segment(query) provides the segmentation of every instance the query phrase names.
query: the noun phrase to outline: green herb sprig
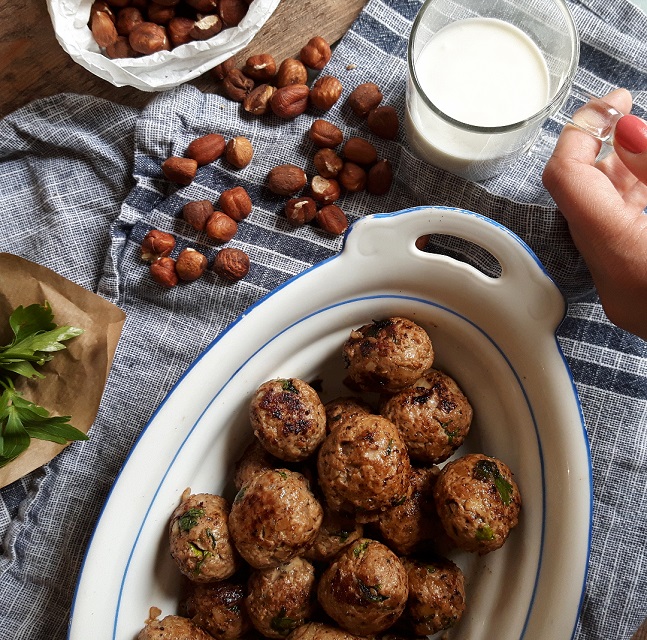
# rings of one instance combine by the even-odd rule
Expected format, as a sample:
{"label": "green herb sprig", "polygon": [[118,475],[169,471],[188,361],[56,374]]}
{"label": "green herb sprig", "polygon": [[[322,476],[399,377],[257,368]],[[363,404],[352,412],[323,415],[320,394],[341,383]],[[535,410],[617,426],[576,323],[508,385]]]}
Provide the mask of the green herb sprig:
{"label": "green herb sprig", "polygon": [[0,348],[0,466],[5,466],[28,448],[32,438],[63,444],[75,440],[88,440],[87,436],[69,424],[70,416],[51,416],[48,410],[26,399],[15,389],[13,376],[22,376],[28,378],[45,378],[43,374],[35,368],[51,360],[56,352],[67,347],[62,343],[84,333],[82,329],[70,326],[57,326],[53,321],[53,311],[47,301],[43,305],[33,304],[26,307],[20,306],[15,309],[8,320],[13,334],[13,340]]}

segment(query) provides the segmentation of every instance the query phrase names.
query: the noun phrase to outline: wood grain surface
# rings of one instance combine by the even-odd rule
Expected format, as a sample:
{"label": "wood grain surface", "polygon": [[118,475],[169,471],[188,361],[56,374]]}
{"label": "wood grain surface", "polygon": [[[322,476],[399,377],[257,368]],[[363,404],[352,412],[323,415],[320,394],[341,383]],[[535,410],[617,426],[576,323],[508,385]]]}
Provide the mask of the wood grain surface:
{"label": "wood grain surface", "polygon": [[[35,99],[63,92],[74,92],[96,96],[139,108],[143,107],[154,95],[131,87],[116,87],[94,75],[73,61],[56,40],[45,0],[0,0],[0,118]],[[244,61],[251,54],[269,52],[279,61],[286,57],[296,55],[302,46],[314,35],[320,35],[333,44],[346,32],[365,4],[365,0],[281,0],[276,10],[245,50],[237,54],[237,59]],[[214,91],[215,85],[207,73],[191,82],[203,91]]]}

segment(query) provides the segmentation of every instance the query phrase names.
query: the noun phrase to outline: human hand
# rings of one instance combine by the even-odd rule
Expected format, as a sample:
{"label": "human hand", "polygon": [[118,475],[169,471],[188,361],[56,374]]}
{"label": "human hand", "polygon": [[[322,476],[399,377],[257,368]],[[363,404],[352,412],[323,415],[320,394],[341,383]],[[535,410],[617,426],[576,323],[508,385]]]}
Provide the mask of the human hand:
{"label": "human hand", "polygon": [[[615,152],[596,165],[595,161],[601,142],[570,124],[565,126],[543,173],[543,182],[567,221],[572,238],[590,270],[605,312],[611,322],[647,340],[647,216],[644,212],[647,202],[647,123],[632,115],[620,117],[616,125],[614,140]],[[602,99],[623,113],[629,113],[633,102],[630,93],[623,89],[616,89]]]}

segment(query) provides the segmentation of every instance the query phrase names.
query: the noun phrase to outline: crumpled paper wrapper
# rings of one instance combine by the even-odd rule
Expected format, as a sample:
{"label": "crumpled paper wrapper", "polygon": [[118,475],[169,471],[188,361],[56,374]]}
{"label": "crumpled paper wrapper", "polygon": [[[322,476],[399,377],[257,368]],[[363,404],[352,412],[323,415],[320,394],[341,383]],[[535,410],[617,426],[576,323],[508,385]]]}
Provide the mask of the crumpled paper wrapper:
{"label": "crumpled paper wrapper", "polygon": [[88,24],[92,0],[46,0],[57,40],[72,59],[91,72],[117,86],[131,86],[144,91],[160,91],[174,87],[198,77],[244,48],[268,19],[279,4],[279,0],[253,0],[245,17],[238,26],[225,29],[209,40],[188,43],[171,50],[137,58],[111,59],[104,55],[94,40]]}
{"label": "crumpled paper wrapper", "polygon": [[[54,354],[54,358],[38,369],[46,377],[32,380],[12,375],[16,387],[27,399],[44,407],[53,415],[69,415],[73,426],[87,434],[96,416],[125,318],[125,313],[114,304],[44,267],[14,255],[0,252],[0,345],[5,345],[11,341],[13,335],[8,322],[11,312],[20,305],[25,307],[35,303],[49,302],[57,325],[71,325],[84,329],[84,333],[64,343],[67,348]],[[32,438],[29,448],[12,462],[0,469],[0,489],[50,461],[67,446]]]}

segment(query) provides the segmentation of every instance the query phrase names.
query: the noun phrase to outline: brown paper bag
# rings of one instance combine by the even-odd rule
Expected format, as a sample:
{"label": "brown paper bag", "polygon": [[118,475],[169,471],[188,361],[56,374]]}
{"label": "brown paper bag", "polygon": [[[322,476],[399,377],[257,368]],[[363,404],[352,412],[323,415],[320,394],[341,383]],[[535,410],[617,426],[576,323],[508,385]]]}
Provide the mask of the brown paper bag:
{"label": "brown paper bag", "polygon": [[[70,325],[84,329],[84,334],[65,342],[66,349],[55,353],[52,360],[37,368],[46,378],[30,380],[20,376],[12,376],[16,387],[27,399],[44,407],[53,415],[69,415],[71,425],[87,434],[96,416],[125,318],[125,313],[114,304],[70,281],[49,269],[14,255],[0,252],[0,345],[6,345],[13,336],[8,322],[9,316],[16,307],[49,302],[57,325]],[[67,446],[33,438],[28,449],[0,470],[0,489],[48,462]]]}

